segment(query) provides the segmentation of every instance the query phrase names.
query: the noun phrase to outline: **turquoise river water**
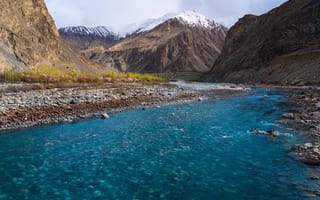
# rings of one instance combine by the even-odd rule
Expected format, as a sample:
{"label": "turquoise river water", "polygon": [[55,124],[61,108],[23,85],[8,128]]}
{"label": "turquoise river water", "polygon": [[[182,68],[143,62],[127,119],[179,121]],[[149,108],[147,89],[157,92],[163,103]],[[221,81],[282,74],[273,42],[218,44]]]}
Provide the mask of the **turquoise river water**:
{"label": "turquoise river water", "polygon": [[[308,191],[319,190],[320,184],[318,180],[311,180],[310,176],[319,175],[319,169],[303,165],[289,155],[290,149],[293,145],[304,141],[304,138],[284,127],[279,121],[283,112],[291,107],[286,102],[286,94],[278,92],[261,90],[253,90],[249,95],[199,103],[131,111],[112,115],[109,120],[93,119],[87,121],[7,132],[0,135],[0,199],[77,199],[179,199],[183,200],[194,199],[212,200],[217,199],[306,199]],[[257,135],[249,131],[255,128],[265,130],[272,129],[280,132],[280,137],[273,139],[267,136]],[[268,98],[263,97],[267,94]]]}

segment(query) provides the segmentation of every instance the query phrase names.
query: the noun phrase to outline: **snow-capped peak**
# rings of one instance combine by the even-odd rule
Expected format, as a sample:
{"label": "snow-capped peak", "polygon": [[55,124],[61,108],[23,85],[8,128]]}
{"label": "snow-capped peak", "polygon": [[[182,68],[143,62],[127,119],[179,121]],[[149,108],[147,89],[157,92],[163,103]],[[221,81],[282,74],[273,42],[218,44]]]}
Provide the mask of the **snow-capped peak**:
{"label": "snow-capped peak", "polygon": [[152,19],[148,19],[140,22],[130,24],[120,30],[120,35],[123,36],[130,35],[130,34],[143,32],[151,30],[160,24],[163,23],[168,20],[175,17],[176,15],[176,13],[169,13],[159,18]]}
{"label": "snow-capped peak", "polygon": [[205,16],[197,12],[193,11],[184,11],[180,13],[169,13],[159,18],[152,19],[148,19],[139,23],[134,23],[127,26],[120,30],[120,35],[123,36],[130,34],[143,32],[151,30],[160,24],[161,24],[168,20],[172,19],[176,19],[183,23],[187,25],[194,26],[199,26],[212,29],[221,25],[217,23]]}
{"label": "snow-capped peak", "polygon": [[68,27],[60,28],[59,30],[60,32],[69,33],[73,33],[87,36],[90,35],[96,36],[100,37],[105,38],[112,36],[116,36],[116,35],[112,30],[111,32],[111,28],[104,26],[91,27],[79,26],[70,26],[72,27]]}
{"label": "snow-capped peak", "polygon": [[214,22],[214,21],[203,15],[194,11],[185,11],[175,16],[176,19],[180,20],[180,21],[192,26],[199,26],[207,28],[214,28],[220,25]]}

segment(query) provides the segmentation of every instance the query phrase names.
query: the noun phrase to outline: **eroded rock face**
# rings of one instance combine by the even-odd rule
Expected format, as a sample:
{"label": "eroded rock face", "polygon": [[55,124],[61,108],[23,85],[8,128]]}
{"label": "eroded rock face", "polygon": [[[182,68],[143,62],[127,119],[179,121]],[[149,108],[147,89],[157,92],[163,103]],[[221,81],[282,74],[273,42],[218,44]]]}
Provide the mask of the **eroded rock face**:
{"label": "eroded rock face", "polygon": [[254,83],[283,84],[320,84],[320,68],[320,7],[319,0],[291,0],[281,6],[261,16],[247,15],[241,19],[232,27],[228,33],[224,47],[221,55],[215,63],[213,69],[204,78],[205,80],[229,82]]}
{"label": "eroded rock face", "polygon": [[88,63],[79,55],[74,52],[68,47],[61,42],[59,34],[54,22],[47,9],[44,0],[17,0],[13,1],[9,0],[1,0],[0,5],[0,70],[9,67],[17,71],[20,71],[32,68],[40,67],[45,64],[46,65],[55,66],[65,70],[72,68],[88,71],[98,70],[99,66],[93,64],[92,69],[88,70]]}

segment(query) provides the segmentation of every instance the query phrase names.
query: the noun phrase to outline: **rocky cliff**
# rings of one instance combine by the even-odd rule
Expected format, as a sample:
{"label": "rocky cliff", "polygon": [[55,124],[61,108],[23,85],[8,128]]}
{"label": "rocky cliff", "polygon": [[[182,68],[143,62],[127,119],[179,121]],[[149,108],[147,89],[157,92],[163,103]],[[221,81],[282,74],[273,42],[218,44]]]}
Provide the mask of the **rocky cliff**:
{"label": "rocky cliff", "polygon": [[223,82],[257,83],[280,84],[320,84],[320,0],[290,0],[281,6],[261,16],[246,15],[235,24],[228,33],[224,47],[220,56],[209,73],[204,76],[204,80]]}
{"label": "rocky cliff", "polygon": [[1,0],[0,5],[0,71],[6,68],[12,68],[16,71],[21,71],[40,67],[43,65],[55,66],[63,70],[76,69],[76,70],[89,72],[103,70],[100,66],[89,61],[76,53],[67,46],[60,40],[60,36],[52,18],[49,13],[43,0],[17,0],[13,1],[9,0]]}

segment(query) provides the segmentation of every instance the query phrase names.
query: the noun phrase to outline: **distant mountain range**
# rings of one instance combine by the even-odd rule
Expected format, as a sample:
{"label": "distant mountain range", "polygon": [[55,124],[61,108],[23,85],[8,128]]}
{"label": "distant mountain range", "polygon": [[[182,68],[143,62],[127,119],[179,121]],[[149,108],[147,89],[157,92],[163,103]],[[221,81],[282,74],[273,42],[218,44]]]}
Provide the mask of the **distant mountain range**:
{"label": "distant mountain range", "polygon": [[144,22],[130,25],[124,29],[121,34],[116,34],[106,27],[99,27],[89,28],[81,26],[79,27],[67,27],[59,29],[62,38],[75,49],[80,51],[83,55],[108,67],[114,66],[121,71],[148,72],[156,73],[161,72],[191,72],[204,72],[210,70],[213,63],[220,53],[226,36],[227,28],[221,24],[217,23],[201,14],[193,11],[187,11],[176,14],[171,13],[157,19],[149,19]]}
{"label": "distant mountain range", "polygon": [[103,26],[89,28],[84,26],[73,26],[75,27],[70,27],[60,28],[59,31],[61,36],[67,44],[71,46],[74,50],[81,51],[90,49],[94,49],[96,50],[100,49],[102,50],[110,47],[120,40],[120,36],[114,32],[111,31],[109,27]]}

